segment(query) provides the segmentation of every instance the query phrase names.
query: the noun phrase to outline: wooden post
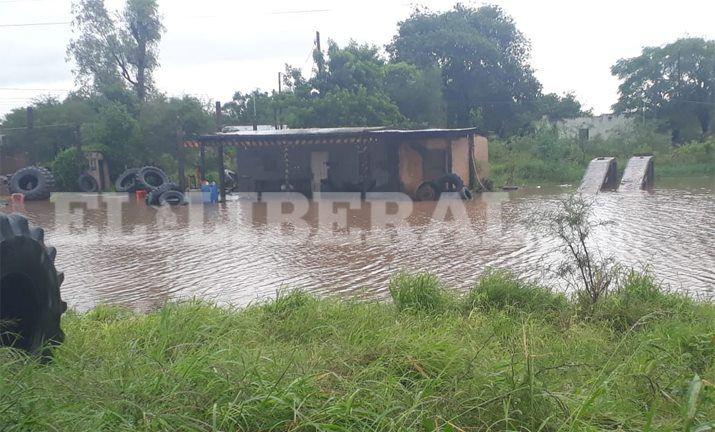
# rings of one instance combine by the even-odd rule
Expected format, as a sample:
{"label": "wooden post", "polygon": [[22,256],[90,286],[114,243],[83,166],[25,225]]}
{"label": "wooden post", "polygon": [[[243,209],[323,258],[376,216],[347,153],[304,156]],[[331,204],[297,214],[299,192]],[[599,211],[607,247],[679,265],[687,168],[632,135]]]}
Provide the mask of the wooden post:
{"label": "wooden post", "polygon": [[225,178],[224,155],[224,147],[222,143],[217,146],[218,158],[219,184],[220,202],[225,203],[226,201]]}
{"label": "wooden post", "polygon": [[84,157],[83,155],[82,144],[81,129],[80,125],[76,125],[75,128],[75,132],[76,144],[77,154],[76,156],[78,163],[83,165],[83,161]]}
{"label": "wooden post", "polygon": [[202,183],[206,178],[206,165],[205,150],[205,146],[203,143],[199,143],[199,154],[200,158],[199,165],[199,172],[200,176],[199,183]]}
{"label": "wooden post", "polygon": [[474,133],[469,131],[468,138],[468,146],[469,180],[469,185],[470,189],[475,190],[478,182],[478,174],[476,170],[476,162],[474,156],[475,150],[475,146]]}
{"label": "wooden post", "polygon": [[181,188],[183,192],[187,189],[185,171],[185,160],[183,144],[183,132],[179,127],[176,134],[176,154],[178,162],[178,171],[180,189]]}
{"label": "wooden post", "polygon": [[222,124],[222,109],[221,102],[217,101],[215,104],[215,122],[216,132],[219,133],[221,132]]}
{"label": "wooden post", "polygon": [[[226,202],[225,181],[224,151],[223,143],[220,143],[217,147],[218,166],[219,186],[220,202]],[[221,102],[217,101],[215,104],[215,117],[216,129],[217,133],[220,133],[222,128],[222,109]]]}

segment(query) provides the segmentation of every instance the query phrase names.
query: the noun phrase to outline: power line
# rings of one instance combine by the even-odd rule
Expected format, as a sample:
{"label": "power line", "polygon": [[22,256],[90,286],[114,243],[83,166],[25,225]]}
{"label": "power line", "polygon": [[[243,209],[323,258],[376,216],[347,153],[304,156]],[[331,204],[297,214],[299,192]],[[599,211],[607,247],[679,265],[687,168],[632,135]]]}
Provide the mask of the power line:
{"label": "power line", "polygon": [[65,89],[43,88],[24,88],[4,87],[0,87],[0,91],[6,90],[7,91],[49,91],[66,92],[73,91],[70,89]]}
{"label": "power line", "polygon": [[0,24],[0,28],[21,27],[45,26],[70,25],[72,21],[68,21],[64,22],[38,22],[32,23],[10,24]]}

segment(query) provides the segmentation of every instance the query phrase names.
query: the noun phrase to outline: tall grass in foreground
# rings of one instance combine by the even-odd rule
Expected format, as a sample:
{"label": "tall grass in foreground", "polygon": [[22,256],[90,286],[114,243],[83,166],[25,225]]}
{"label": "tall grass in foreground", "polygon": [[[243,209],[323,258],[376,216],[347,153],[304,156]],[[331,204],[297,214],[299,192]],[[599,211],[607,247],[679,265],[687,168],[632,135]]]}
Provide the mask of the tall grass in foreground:
{"label": "tall grass in foreground", "polygon": [[316,298],[301,292],[283,293],[276,301],[236,311],[200,303],[172,304],[147,315],[137,315],[118,308],[100,307],[84,315],[71,314],[62,321],[68,340],[55,351],[55,360],[46,366],[8,348],[0,349],[0,431],[50,430],[71,431],[185,430],[218,431],[300,430],[581,431],[614,430],[705,431],[715,415],[715,306],[710,303],[701,303],[660,291],[651,278],[635,275],[622,281],[584,317],[573,301],[502,272],[491,272],[462,297],[442,288],[425,297],[417,293],[416,286],[444,287],[435,277],[399,275],[390,287],[396,303],[358,302]]}

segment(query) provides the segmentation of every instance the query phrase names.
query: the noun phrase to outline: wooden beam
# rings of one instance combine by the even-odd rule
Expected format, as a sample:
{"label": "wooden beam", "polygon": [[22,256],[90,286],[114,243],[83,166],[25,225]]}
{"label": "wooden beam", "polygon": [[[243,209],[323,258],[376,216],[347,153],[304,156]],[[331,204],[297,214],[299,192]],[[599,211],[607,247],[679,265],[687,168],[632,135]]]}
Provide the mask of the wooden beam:
{"label": "wooden beam", "polygon": [[179,128],[176,134],[176,154],[178,162],[178,168],[179,184],[182,191],[186,191],[185,161],[183,143],[183,131]]}
{"label": "wooden beam", "polygon": [[199,182],[203,182],[206,178],[206,165],[205,150],[205,146],[203,142],[199,142],[199,148],[200,162],[199,169],[200,177]]}
{"label": "wooden beam", "polygon": [[223,144],[219,144],[217,148],[219,179],[219,186],[220,202],[224,203],[226,202],[225,179],[224,154],[224,148]]}

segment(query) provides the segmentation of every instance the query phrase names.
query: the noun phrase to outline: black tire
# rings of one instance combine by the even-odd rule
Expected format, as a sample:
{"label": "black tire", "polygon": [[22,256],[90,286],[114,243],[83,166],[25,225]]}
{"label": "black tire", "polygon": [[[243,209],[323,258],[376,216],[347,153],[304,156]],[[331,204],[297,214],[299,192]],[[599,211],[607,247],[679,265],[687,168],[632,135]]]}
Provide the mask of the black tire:
{"label": "black tire", "polygon": [[92,176],[86,173],[79,176],[77,183],[79,188],[80,192],[94,193],[99,192],[100,188],[98,183],[96,179]]}
{"label": "black tire", "polygon": [[186,204],[186,200],[184,195],[182,192],[175,190],[169,190],[162,193],[159,198],[159,205],[163,206],[164,205],[169,205],[173,206],[178,205],[182,205]]}
{"label": "black tire", "polygon": [[135,192],[138,188],[137,174],[140,170],[136,168],[131,168],[126,170],[121,174],[117,178],[115,182],[115,190],[118,192]]}
{"label": "black tire", "polygon": [[416,200],[421,201],[434,201],[439,198],[440,192],[437,185],[433,182],[424,182],[420,184],[415,193]]}
{"label": "black tire", "polygon": [[464,188],[464,183],[462,179],[457,175],[453,173],[449,173],[444,175],[435,181],[435,185],[436,184],[440,192],[461,192]]}
{"label": "black tire", "polygon": [[469,189],[465,187],[460,192],[460,197],[464,200],[470,200],[473,198],[473,194],[472,193]]}
{"label": "black tire", "polygon": [[33,166],[20,169],[20,170],[13,174],[10,180],[10,193],[23,193],[26,201],[30,201],[45,200],[49,199],[54,186],[54,178],[52,174],[49,170],[42,168]]}
{"label": "black tire", "polygon": [[141,188],[151,189],[158,188],[169,182],[169,178],[164,171],[156,167],[150,166],[139,169],[136,175],[137,184]]}
{"label": "black tire", "polygon": [[173,183],[167,183],[157,188],[153,189],[147,194],[146,199],[146,204],[154,206],[161,205],[160,201],[160,197],[166,192],[171,191],[176,191],[182,193],[183,197],[183,192],[180,187],[180,186]]}
{"label": "black tire", "polygon": [[0,260],[2,264],[0,273],[0,345],[18,348],[33,354],[49,355],[48,347],[62,342],[65,338],[60,326],[61,315],[67,310],[67,304],[60,299],[60,287],[64,279],[64,273],[58,273],[54,265],[56,254],[55,248],[44,246],[44,231],[40,228],[30,228],[26,218],[18,214],[0,214]]}

